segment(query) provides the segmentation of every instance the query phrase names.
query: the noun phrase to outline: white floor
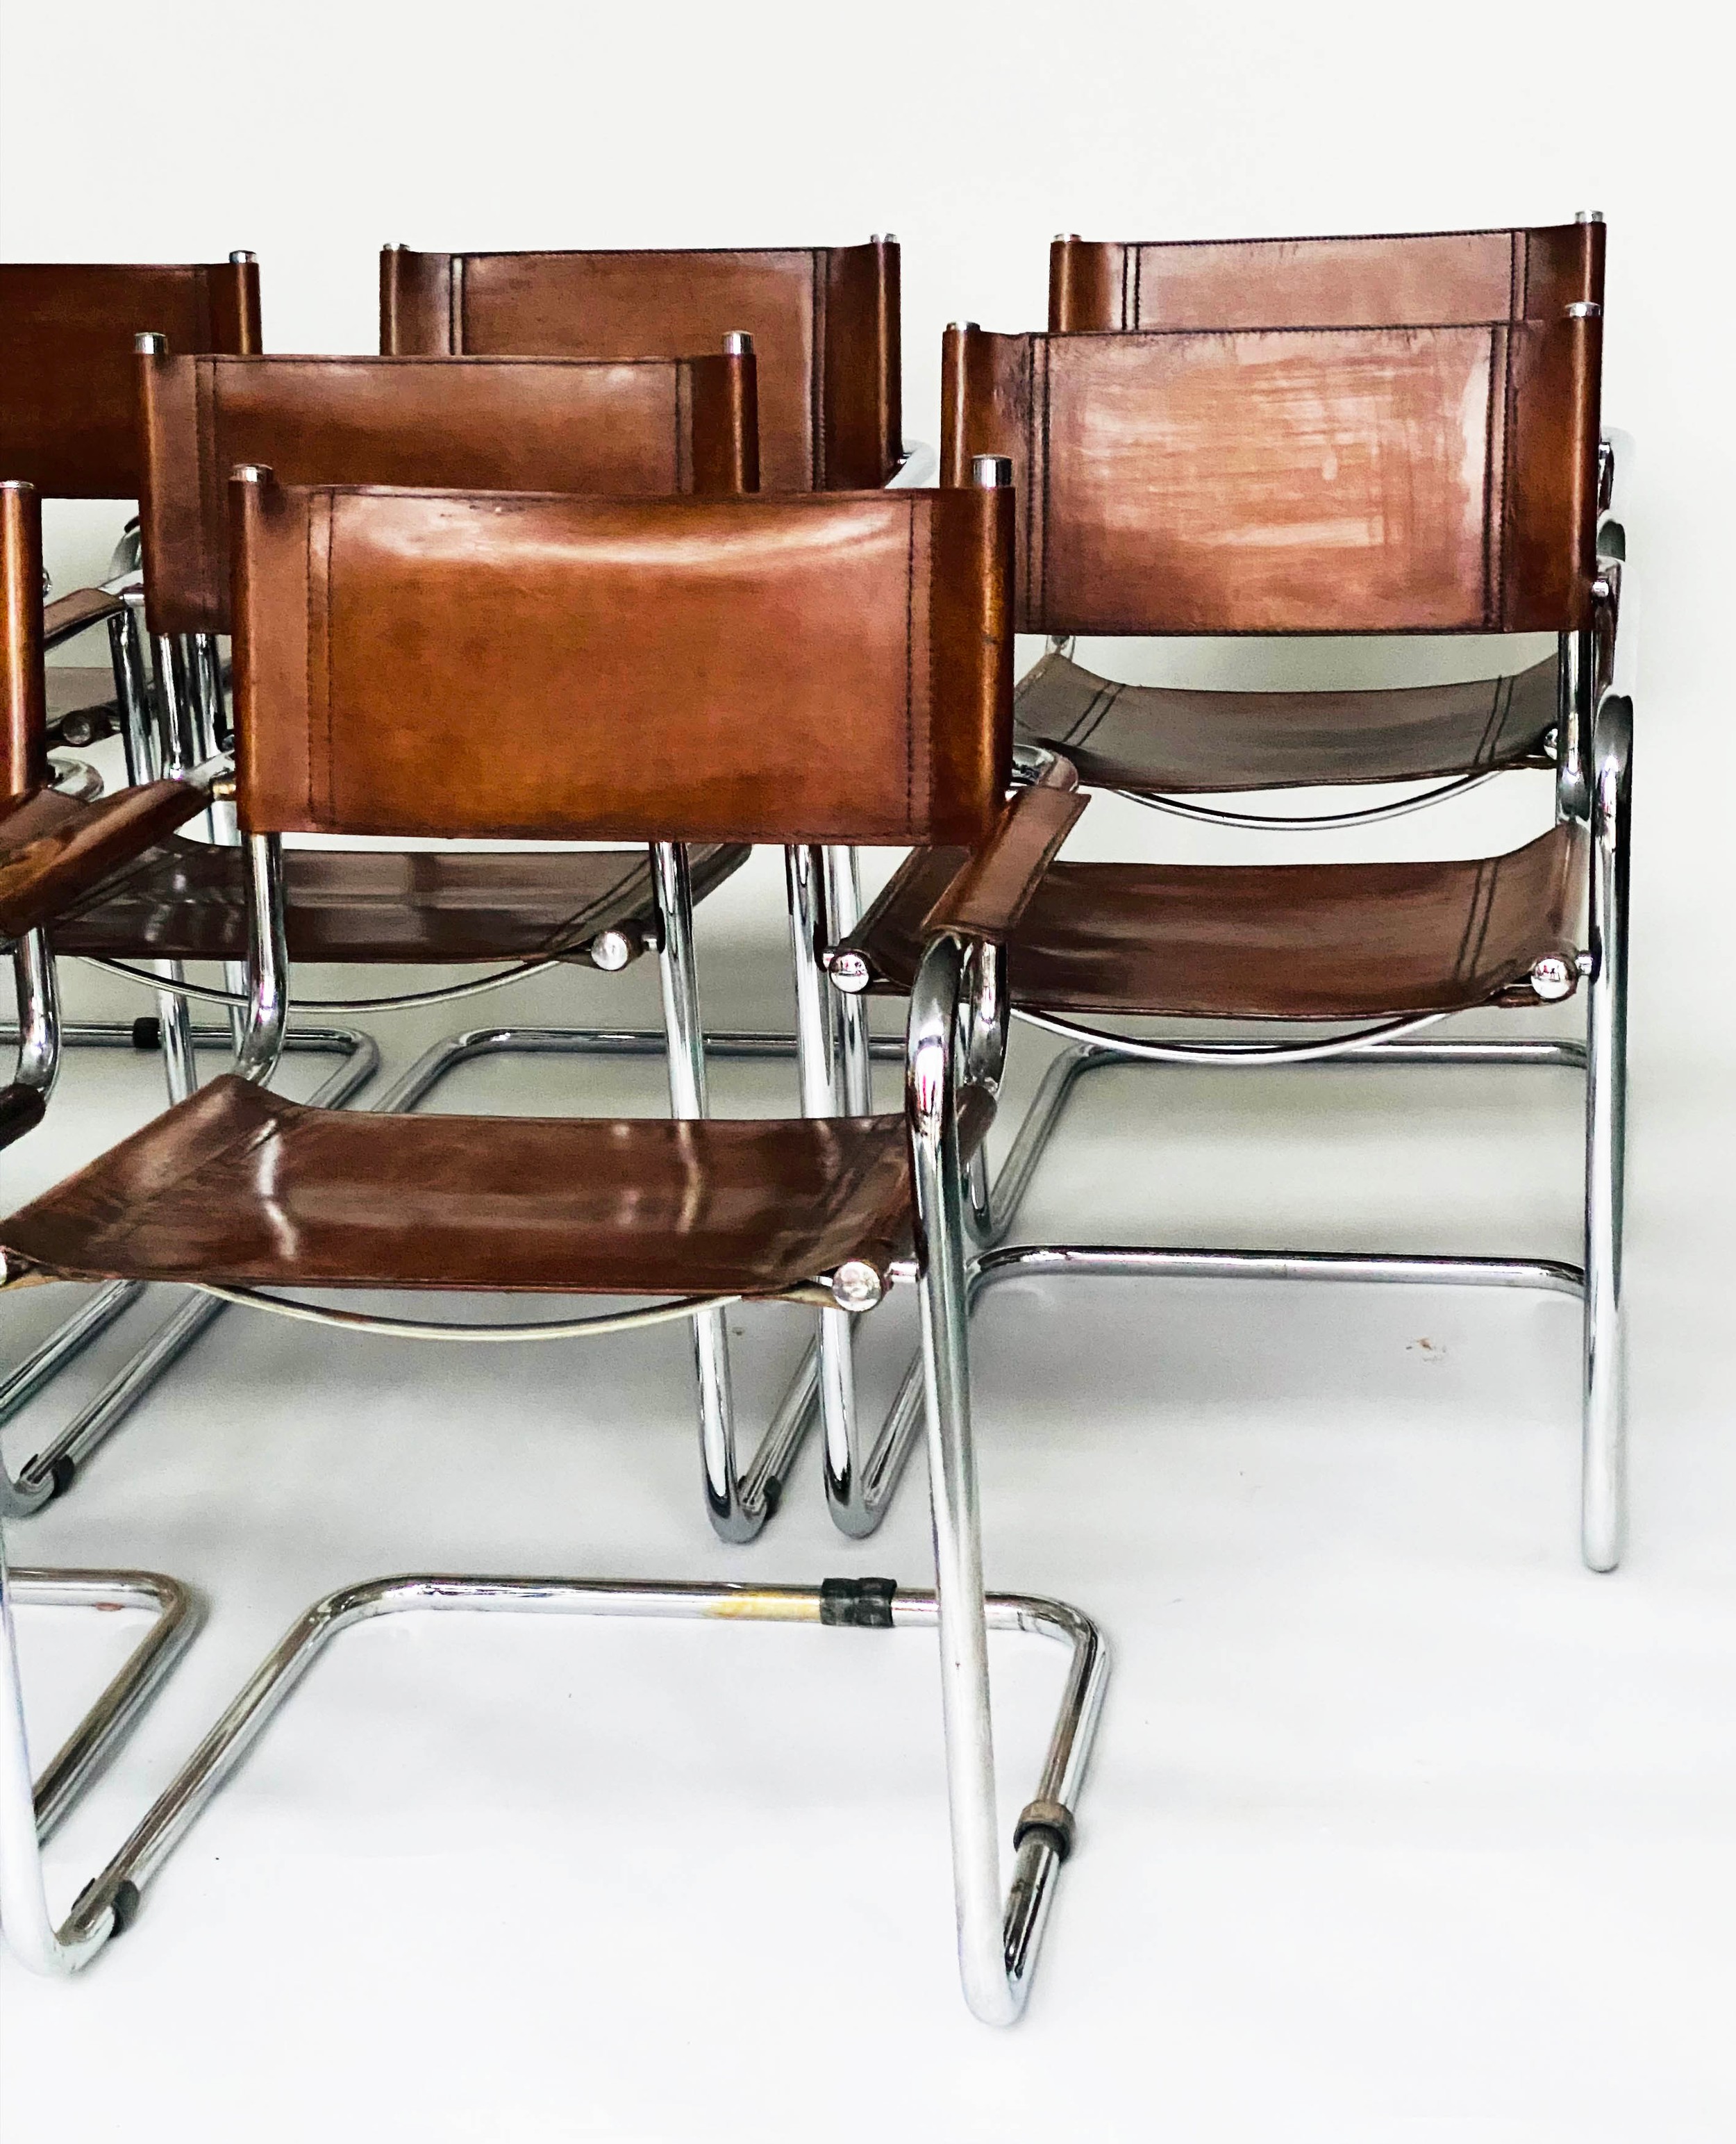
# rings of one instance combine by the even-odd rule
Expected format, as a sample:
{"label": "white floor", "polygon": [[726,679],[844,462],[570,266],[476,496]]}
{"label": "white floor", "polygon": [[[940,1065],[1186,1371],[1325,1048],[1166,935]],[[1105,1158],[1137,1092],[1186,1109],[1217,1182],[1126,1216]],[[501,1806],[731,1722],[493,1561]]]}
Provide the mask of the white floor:
{"label": "white floor", "polygon": [[[972,2022],[956,1993],[931,1643],[911,1635],[455,1618],[374,1625],[340,1642],[150,1889],[137,1926],[79,1980],[48,1985],[0,1962],[4,2144],[250,2139],[945,2140],[1728,2139],[1736,2127],[1729,2021],[1736,1995],[1736,1452],[1725,1432],[1726,1252],[1710,1231],[1714,1071],[1681,1055],[1642,1058],[1635,1098],[1634,1547],[1620,1576],[1590,1577],[1575,1555],[1577,1311],[1563,1300],[1385,1288],[1019,1284],[990,1298],[976,1331],[987,1556],[991,1583],[1063,1595],[1102,1619],[1118,1660],[1079,1832],[1025,2022],[1001,2035]],[[749,1549],[717,1546],[701,1513],[683,1333],[503,1352],[373,1342],[229,1314],[48,1513],[12,1531],[22,1561],[161,1567],[198,1586],[210,1623],[123,1756],[50,1849],[55,1903],[69,1901],[295,1614],[341,1581],[412,1569],[808,1581],[841,1571],[927,1582],[925,1496],[915,1475],[879,1539],[849,1545],[825,1521],[813,1453],[777,1522]],[[1576,1254],[1580,1091],[1570,1074],[1312,1071],[1272,1079],[1130,1071],[1087,1088],[1026,1208],[1030,1236]],[[5,1159],[7,1208],[158,1105],[151,1060],[73,1052],[48,1126]],[[776,885],[762,861],[706,911],[707,1016],[717,1025],[778,1021]],[[32,1725],[46,1753],[121,1655],[135,1622],[26,1611]],[[655,1109],[658,1069],[532,1062],[474,1069],[444,1092],[448,1108]],[[652,1017],[647,965],[617,983],[576,975],[377,1029],[394,1064],[466,1020]],[[996,1652],[1008,1819],[1030,1791],[1059,1656],[1027,1639]],[[801,1313],[766,1309],[740,1318],[743,1413],[760,1419],[802,1340]],[[146,1325],[141,1313],[5,1437],[15,1465]],[[869,1321],[870,1391],[885,1395],[910,1332],[901,1305]],[[55,1322],[72,1291],[40,1290],[6,1302],[7,1353]],[[784,1107],[777,1070],[715,1075],[719,1109]],[[77,980],[77,1010],[134,1010],[122,985]],[[1047,1054],[1029,1035],[1017,1045],[1016,1109]]]}

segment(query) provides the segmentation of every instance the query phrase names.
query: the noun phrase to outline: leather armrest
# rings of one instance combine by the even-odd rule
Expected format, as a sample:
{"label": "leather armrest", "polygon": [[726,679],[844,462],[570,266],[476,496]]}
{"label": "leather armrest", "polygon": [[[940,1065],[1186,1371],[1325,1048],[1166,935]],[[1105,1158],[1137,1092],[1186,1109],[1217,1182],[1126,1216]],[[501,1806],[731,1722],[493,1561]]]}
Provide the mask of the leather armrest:
{"label": "leather armrest", "polygon": [[123,613],[126,607],[121,598],[98,588],[77,590],[45,605],[43,621],[43,644],[45,650],[52,649],[92,627]]}
{"label": "leather armrest", "polygon": [[1014,792],[987,840],[973,852],[926,914],[922,928],[925,938],[947,931],[993,942],[1007,940],[1089,798],[1079,789],[1077,773],[1065,759],[1052,757],[1036,784]]}
{"label": "leather armrest", "polygon": [[89,803],[49,788],[39,789],[14,804],[0,821],[0,938],[14,939],[52,921],[209,806],[209,786],[194,781],[164,780],[124,790]]}

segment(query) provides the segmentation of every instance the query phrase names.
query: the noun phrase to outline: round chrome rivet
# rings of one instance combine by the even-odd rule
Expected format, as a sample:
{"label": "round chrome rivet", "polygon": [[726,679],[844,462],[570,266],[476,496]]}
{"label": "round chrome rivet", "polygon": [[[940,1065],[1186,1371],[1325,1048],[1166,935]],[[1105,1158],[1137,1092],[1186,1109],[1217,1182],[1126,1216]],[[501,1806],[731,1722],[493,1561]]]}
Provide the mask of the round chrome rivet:
{"label": "round chrome rivet", "polygon": [[870,979],[868,965],[863,955],[854,952],[843,952],[831,956],[826,964],[828,975],[835,986],[845,994],[856,995],[866,990]]}
{"label": "round chrome rivet", "polygon": [[1575,986],[1576,970],[1575,965],[1559,955],[1546,955],[1535,961],[1530,972],[1530,982],[1536,997],[1545,1001],[1557,1000],[1570,995]]}
{"label": "round chrome rivet", "polygon": [[873,1309],[884,1297],[884,1283],[880,1273],[865,1260],[853,1259],[842,1262],[831,1278],[831,1291],[841,1308],[858,1313]]}
{"label": "round chrome rivet", "polygon": [[589,957],[594,967],[606,972],[615,972],[625,968],[631,958],[632,949],[624,933],[615,928],[599,932],[589,945]]}

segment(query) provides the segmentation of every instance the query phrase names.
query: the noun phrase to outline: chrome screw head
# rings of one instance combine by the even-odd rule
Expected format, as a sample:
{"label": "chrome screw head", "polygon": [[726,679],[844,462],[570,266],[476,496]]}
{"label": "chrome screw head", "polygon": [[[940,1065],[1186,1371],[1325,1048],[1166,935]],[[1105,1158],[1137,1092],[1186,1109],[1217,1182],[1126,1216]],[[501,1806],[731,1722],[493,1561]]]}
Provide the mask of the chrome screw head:
{"label": "chrome screw head", "polygon": [[1535,963],[1530,972],[1531,986],[1536,996],[1545,1002],[1562,1000],[1572,993],[1576,980],[1576,965],[1559,955],[1545,955]]}
{"label": "chrome screw head", "polygon": [[841,1263],[831,1277],[831,1292],[841,1308],[851,1313],[863,1313],[875,1308],[884,1295],[884,1283],[880,1273],[865,1260],[851,1259]]}
{"label": "chrome screw head", "polygon": [[866,989],[870,978],[867,963],[861,954],[846,951],[831,955],[826,963],[827,972],[835,987],[845,994],[857,995]]}
{"label": "chrome screw head", "polygon": [[627,966],[632,955],[632,950],[625,933],[617,929],[608,929],[598,934],[590,943],[588,950],[591,961],[594,967],[606,972],[616,972]]}

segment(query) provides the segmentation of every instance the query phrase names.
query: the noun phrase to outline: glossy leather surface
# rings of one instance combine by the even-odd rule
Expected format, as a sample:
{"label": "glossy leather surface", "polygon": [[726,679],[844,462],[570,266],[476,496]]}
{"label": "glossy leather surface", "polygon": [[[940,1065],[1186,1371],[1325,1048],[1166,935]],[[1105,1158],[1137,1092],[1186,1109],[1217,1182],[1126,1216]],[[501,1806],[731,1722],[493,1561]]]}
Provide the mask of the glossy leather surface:
{"label": "glossy leather surface", "polygon": [[119,598],[99,588],[77,590],[43,605],[42,628],[45,648],[53,648],[95,626],[123,613],[125,606]]}
{"label": "glossy leather surface", "polygon": [[911,1198],[904,1119],[690,1122],[377,1114],[304,1107],[228,1076],[219,1078],[0,1225],[5,1253],[58,1277],[207,1280],[248,1286],[341,1286],[633,1295],[716,1292],[768,1295],[804,1290],[846,1258],[862,1258],[880,1271],[909,1248]]}
{"label": "glossy leather surface", "polygon": [[1499,767],[1550,765],[1541,741],[1558,721],[1558,663],[1553,658],[1506,677],[1464,683],[1357,691],[1250,692],[1144,687],[1107,681],[1053,651],[1044,655],[1014,689],[1017,736],[1066,754],[1086,783],[1107,787],[1175,792],[1257,790],[1316,783],[1371,783],[1449,776]]}
{"label": "glossy leather surface", "polygon": [[1012,459],[1018,494],[1019,629],[1060,633],[1570,631],[1590,621],[1601,320],[1585,318],[1461,327],[1002,336],[949,329],[944,347],[942,468],[949,484],[968,483],[972,457],[990,453]]}
{"label": "glossy leather surface", "polygon": [[[481,853],[444,850],[409,853],[289,848],[284,852],[287,944],[291,960],[332,963],[443,962],[531,960],[563,951],[578,956],[600,931],[618,929],[638,943],[657,919],[646,851]],[[241,851],[181,837],[166,843],[50,931],[56,951],[134,960],[160,958],[242,960],[248,948]],[[695,846],[689,853],[694,899],[702,899],[747,861],[746,847]]]}
{"label": "glossy leather surface", "polygon": [[1005,491],[898,492],[631,501],[236,484],[236,669],[239,810],[248,830],[569,839],[976,843],[996,821],[1010,761],[1011,638],[1006,620],[1012,503]]}
{"label": "glossy leather surface", "polygon": [[1054,332],[1275,327],[1419,326],[1559,318],[1570,303],[1603,301],[1606,230],[1601,222],[1523,230],[1159,243],[1104,243],[1059,238],[1051,246],[1049,327]]}
{"label": "glossy leather surface", "polygon": [[256,352],[260,346],[258,267],[249,262],[181,266],[0,264],[0,475],[31,480],[47,497],[122,499],[137,498],[141,484],[133,339],[141,332],[161,332],[181,352]]}
{"label": "glossy leather surface", "polygon": [[401,354],[566,356],[609,360],[675,355],[711,348],[732,330],[751,333],[758,360],[762,484],[769,489],[870,489],[886,481],[901,451],[899,247],[884,240],[849,248],[426,254],[387,247],[381,258],[381,350]]}
{"label": "glossy leather surface", "polygon": [[1035,785],[1020,790],[1009,800],[993,833],[940,894],[922,926],[924,939],[945,932],[1004,944],[1010,938],[1049,866],[1089,801],[1079,789],[1071,764],[1057,759]]}
{"label": "glossy leather surface", "polygon": [[87,896],[208,805],[206,794],[184,782],[165,781],[131,787],[87,803],[45,788],[13,803],[0,819],[0,938],[13,938],[55,916]]}
{"label": "glossy leather surface", "polygon": [[282,484],[332,483],[639,495],[757,488],[752,355],[683,356],[619,364],[518,359],[454,360],[369,357],[182,357],[171,354],[137,358],[143,473],[141,508],[149,623],[156,633],[229,631],[228,476],[237,464],[267,464]]}
{"label": "glossy leather surface", "polygon": [[47,722],[43,680],[42,560],[40,499],[31,489],[9,484],[0,487],[0,800],[20,799],[47,779]]}
{"label": "glossy leather surface", "polygon": [[[1584,940],[1581,911],[1587,869],[1583,833],[1566,824],[1505,856],[1465,861],[1259,866],[1194,866],[1061,861],[1050,867],[1009,942],[1009,982],[1015,1005],[1064,1014],[1336,1020],[1466,1008],[1495,1001],[1535,1002],[1525,978],[1540,956],[1573,958]],[[883,985],[907,990],[920,948],[920,925],[960,858],[935,851],[910,860],[851,938]]]}

